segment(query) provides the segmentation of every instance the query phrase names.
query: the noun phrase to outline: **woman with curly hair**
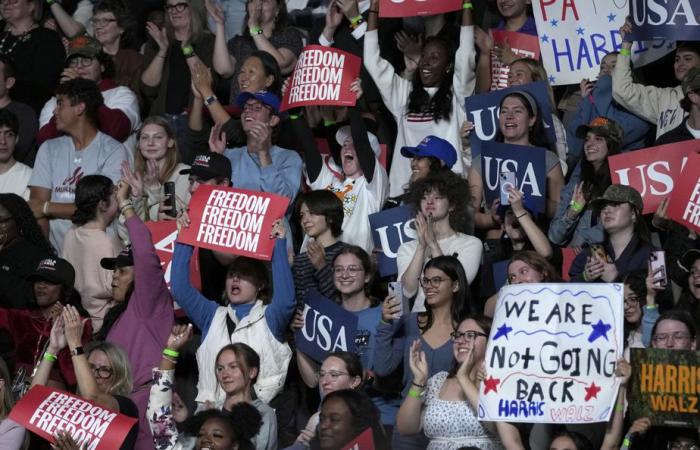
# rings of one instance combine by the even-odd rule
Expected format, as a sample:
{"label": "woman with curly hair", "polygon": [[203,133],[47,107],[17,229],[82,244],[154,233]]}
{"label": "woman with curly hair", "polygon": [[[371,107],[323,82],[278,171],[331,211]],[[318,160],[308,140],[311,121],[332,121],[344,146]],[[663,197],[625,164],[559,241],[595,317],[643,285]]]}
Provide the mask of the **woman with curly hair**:
{"label": "woman with curly hair", "polygon": [[481,242],[478,238],[459,232],[465,229],[469,217],[468,206],[469,189],[464,179],[451,172],[445,172],[435,175],[431,175],[413,184],[408,194],[408,201],[416,207],[416,240],[404,243],[399,248],[397,254],[398,278],[402,282],[403,295],[410,298],[415,297],[414,311],[423,311],[424,293],[419,289],[418,280],[425,262],[432,258],[443,255],[454,255],[461,262],[469,284],[473,281],[478,271],[483,247]]}
{"label": "woman with curly hair", "polygon": [[[426,39],[412,81],[402,78],[388,61],[382,58],[379,51],[378,18],[379,0],[372,0],[369,11],[367,31],[365,35],[363,61],[366,69],[378,87],[384,102],[396,121],[398,129],[391,165],[390,182],[390,196],[402,195],[411,175],[410,160],[401,156],[400,149],[405,146],[415,146],[427,135],[437,135],[451,143],[454,148],[461,148],[460,126],[466,119],[464,108],[464,98],[473,94],[475,86],[475,61],[474,32],[471,9],[463,9],[459,45],[455,53],[451,42],[440,35]],[[460,173],[464,170],[459,158],[452,171]]]}
{"label": "woman with curly hair", "polygon": [[107,232],[107,228],[117,216],[118,208],[114,184],[109,177],[101,175],[89,175],[81,178],[76,187],[75,198],[76,211],[71,219],[75,226],[66,233],[61,256],[71,263],[76,270],[75,288],[80,294],[83,307],[88,311],[95,333],[101,328],[105,316],[112,304],[112,272],[101,267],[100,262],[102,258],[114,258],[122,251],[122,244],[116,236],[110,236]]}
{"label": "woman with curly hair", "polygon": [[27,280],[28,276],[34,272],[40,260],[56,252],[42,233],[35,218],[25,200],[15,194],[3,192],[0,196],[0,265],[3,269],[0,278],[0,307],[7,308],[27,308],[32,297],[32,286]]}

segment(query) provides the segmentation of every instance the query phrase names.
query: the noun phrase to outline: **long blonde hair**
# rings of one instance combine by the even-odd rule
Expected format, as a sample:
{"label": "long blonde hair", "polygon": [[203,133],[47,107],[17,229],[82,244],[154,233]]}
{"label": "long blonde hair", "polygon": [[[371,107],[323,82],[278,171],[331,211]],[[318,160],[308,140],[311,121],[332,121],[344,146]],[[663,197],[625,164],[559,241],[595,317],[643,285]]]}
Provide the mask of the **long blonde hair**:
{"label": "long blonde hair", "polygon": [[[202,0],[184,0],[188,3],[190,11],[190,37],[189,42],[192,43],[198,42],[209,31],[206,27],[206,12],[204,4]],[[174,30],[169,18],[167,11],[165,12],[165,26],[167,35],[171,43],[175,40]]]}
{"label": "long blonde hair", "polygon": [[165,118],[161,116],[149,116],[143,121],[142,125],[137,134],[138,147],[135,153],[134,163],[135,169],[139,174],[146,174],[146,161],[141,152],[140,147],[140,139],[142,131],[147,125],[155,125],[163,128],[169,140],[172,140],[173,145],[168,148],[165,157],[165,162],[158,176],[159,182],[163,184],[168,181],[174,172],[179,162],[178,157],[178,152],[177,143],[173,129]]}
{"label": "long blonde hair", "polygon": [[122,348],[112,343],[103,341],[94,341],[86,346],[85,354],[89,356],[94,351],[98,350],[104,352],[112,366],[112,377],[113,383],[109,390],[109,394],[113,395],[128,396],[132,392],[133,386],[133,381],[131,369],[128,357]]}
{"label": "long blonde hair", "polygon": [[553,109],[556,108],[556,104],[554,98],[553,90],[549,81],[547,73],[544,67],[540,61],[530,58],[521,58],[514,60],[511,64],[511,68],[514,63],[521,63],[526,65],[530,71],[533,82],[536,81],[544,81],[548,91],[548,96],[550,105]]}

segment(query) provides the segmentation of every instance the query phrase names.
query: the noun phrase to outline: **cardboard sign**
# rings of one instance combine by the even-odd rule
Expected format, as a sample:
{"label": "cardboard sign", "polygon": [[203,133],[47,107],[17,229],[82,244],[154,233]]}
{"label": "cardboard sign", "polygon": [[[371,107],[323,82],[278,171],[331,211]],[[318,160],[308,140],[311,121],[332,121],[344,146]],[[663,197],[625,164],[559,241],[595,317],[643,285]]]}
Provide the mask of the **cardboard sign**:
{"label": "cardboard sign", "polygon": [[50,442],[55,443],[55,435],[60,431],[67,431],[82,449],[83,444],[87,444],[87,450],[118,450],[132,427],[138,419],[129,417],[97,405],[72,394],[54,388],[37,385],[32,388],[11,410],[9,417],[20,425]]}
{"label": "cardboard sign", "polygon": [[[532,0],[532,7],[537,27],[543,63],[548,74],[550,84],[554,85],[579,84],[583,78],[594,79],[598,76],[600,62],[605,55],[613,51],[619,51],[622,44],[619,31],[629,13],[628,1],[572,0]],[[676,37],[669,40],[635,42],[632,49],[632,60],[635,67],[640,67],[658,59],[674,49]],[[638,0],[656,3],[660,0]]]}
{"label": "cardboard sign", "polygon": [[[177,221],[149,221],[144,223],[151,233],[153,243],[158,257],[164,270],[164,278],[169,289],[170,288],[171,266],[172,258],[174,251],[175,243],[177,240]],[[199,268],[199,259],[197,253],[198,249],[196,249],[191,259],[190,266],[190,279],[193,286],[196,290],[201,290],[201,280]],[[176,309],[180,308],[176,304]]]}
{"label": "cardboard sign", "polygon": [[642,196],[644,204],[644,214],[653,213],[664,198],[670,195],[674,187],[674,180],[678,180],[681,172],[687,160],[687,156],[694,151],[700,150],[700,144],[691,140],[678,143],[663,145],[610,156],[608,160],[612,182],[616,184],[621,184],[634,187]]}
{"label": "cardboard sign", "polygon": [[500,290],[486,354],[487,377],[480,385],[479,419],[487,421],[558,423],[586,423],[607,421],[618,394],[619,381],[614,374],[616,362],[623,352],[623,284],[587,283],[557,284],[522,284],[505,286]]}
{"label": "cardboard sign", "polygon": [[462,0],[441,0],[437,1],[433,0],[380,0],[379,7],[379,17],[397,17],[399,18],[412,16],[433,15],[445,13],[453,11],[461,10],[462,4]]}
{"label": "cardboard sign", "polygon": [[502,99],[511,92],[517,90],[523,90],[531,94],[538,104],[545,127],[548,140],[553,147],[556,142],[556,136],[553,124],[552,115],[546,84],[542,81],[504,89],[484,94],[470,96],[465,99],[465,109],[468,121],[474,123],[474,128],[470,136],[470,140],[473,156],[480,154],[482,143],[494,139],[499,129],[499,117],[500,113],[499,106]]}
{"label": "cardboard sign", "polygon": [[630,0],[629,14],[632,19],[633,26],[632,39],[637,40],[667,39],[672,40],[700,40],[700,3],[695,0]]}
{"label": "cardboard sign", "polygon": [[355,338],[358,322],[357,316],[337,305],[333,301],[322,296],[317,291],[311,290],[307,292],[304,310],[304,327],[295,333],[295,339],[298,349],[316,361],[321,363],[329,352],[342,351],[355,352]]}
{"label": "cardboard sign", "polygon": [[342,450],[375,450],[372,428],[368,428],[359,435],[347,444]]}
{"label": "cardboard sign", "polygon": [[[538,37],[522,33],[493,29],[492,34],[495,46],[503,47],[507,44],[511,49],[517,58],[531,58],[537,60],[540,58],[540,51]],[[504,63],[497,57],[495,52],[491,51],[491,74],[492,80],[491,89],[492,91],[506,88],[508,84],[508,77],[510,70],[510,66]]]}
{"label": "cardboard sign", "polygon": [[679,176],[672,192],[667,211],[667,216],[671,219],[683,225],[690,227],[696,231],[700,231],[700,154],[693,153],[688,155],[688,159],[684,169]]}
{"label": "cardboard sign", "polygon": [[546,149],[535,147],[529,147],[491,142],[484,142],[482,150],[482,175],[483,187],[486,204],[490,206],[494,200],[500,198],[500,187],[499,174],[504,171],[515,172],[517,188],[524,194],[524,206],[535,213],[544,213],[546,205],[547,186],[547,179],[545,155]]}
{"label": "cardboard sign", "polygon": [[653,425],[687,427],[696,428],[700,427],[700,407],[698,403],[700,396],[700,352],[659,349],[631,348],[632,375],[630,382],[629,408],[633,418],[649,417]]}
{"label": "cardboard sign", "polygon": [[274,221],[283,217],[290,199],[279,195],[255,191],[217,186],[201,185],[193,195],[190,202],[190,210],[191,226],[182,229],[179,235],[179,241],[196,247],[201,247],[233,254],[267,260],[271,259],[275,240],[269,237]]}
{"label": "cardboard sign", "polygon": [[417,238],[416,230],[412,226],[415,221],[415,213],[413,205],[401,205],[401,206],[369,215],[369,220],[375,249],[380,249],[377,254],[378,260],[378,270],[381,277],[397,274],[397,263],[396,261],[398,249],[403,243],[411,241]]}
{"label": "cardboard sign", "polygon": [[284,95],[280,110],[284,111],[293,108],[310,105],[331,105],[354,106],[357,99],[356,94],[350,90],[351,83],[360,75],[361,60],[358,56],[332,47],[326,47],[318,45],[311,45],[304,48],[299,56],[288,87]]}

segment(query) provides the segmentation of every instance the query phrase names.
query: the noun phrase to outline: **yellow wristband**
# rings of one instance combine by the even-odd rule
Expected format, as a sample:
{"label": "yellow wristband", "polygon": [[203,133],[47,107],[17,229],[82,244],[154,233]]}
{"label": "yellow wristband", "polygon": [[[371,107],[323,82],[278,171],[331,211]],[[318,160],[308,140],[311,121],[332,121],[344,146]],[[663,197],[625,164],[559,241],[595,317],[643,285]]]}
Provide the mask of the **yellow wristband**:
{"label": "yellow wristband", "polygon": [[462,4],[462,9],[473,9],[473,4],[470,2],[466,2]]}
{"label": "yellow wristband", "polygon": [[631,50],[629,49],[622,48],[619,50],[619,54],[622,55],[627,56],[631,56]]}

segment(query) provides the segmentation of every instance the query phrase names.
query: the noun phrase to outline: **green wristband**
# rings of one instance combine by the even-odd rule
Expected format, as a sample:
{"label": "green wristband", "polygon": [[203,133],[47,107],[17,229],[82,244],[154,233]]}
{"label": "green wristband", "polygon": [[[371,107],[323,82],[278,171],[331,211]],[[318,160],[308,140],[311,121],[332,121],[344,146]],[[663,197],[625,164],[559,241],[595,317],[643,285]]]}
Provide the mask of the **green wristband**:
{"label": "green wristband", "polygon": [[631,50],[629,49],[622,48],[619,50],[619,54],[622,55],[627,56],[631,56]]}
{"label": "green wristband", "polygon": [[473,9],[473,4],[470,2],[466,2],[462,4],[462,9]]}
{"label": "green wristband", "polygon": [[584,207],[584,205],[575,201],[576,200],[572,200],[569,205],[573,211],[574,210],[577,213],[579,213],[583,211]]}
{"label": "green wristband", "polygon": [[57,356],[48,352],[44,352],[43,359],[47,361],[53,362],[57,361]]}
{"label": "green wristband", "polygon": [[253,35],[258,35],[263,33],[263,31],[262,27],[258,26],[256,27],[250,27],[249,30],[250,34]]}
{"label": "green wristband", "polygon": [[361,14],[357,16],[350,19],[350,23],[354,25],[356,25],[363,21],[363,18]]}
{"label": "green wristband", "polygon": [[324,120],[324,126],[328,127],[336,124],[336,122],[331,120]]}
{"label": "green wristband", "polygon": [[192,46],[191,45],[187,45],[189,46],[182,47],[182,54],[187,58],[194,56],[194,50]]}
{"label": "green wristband", "polygon": [[416,398],[418,399],[422,399],[423,395],[423,393],[413,389],[410,389],[407,395],[410,397]]}
{"label": "green wristband", "polygon": [[179,356],[179,352],[176,351],[168,348],[165,348],[162,353],[163,353],[163,355],[169,356],[175,358],[176,358]]}

